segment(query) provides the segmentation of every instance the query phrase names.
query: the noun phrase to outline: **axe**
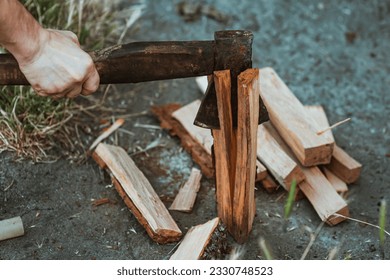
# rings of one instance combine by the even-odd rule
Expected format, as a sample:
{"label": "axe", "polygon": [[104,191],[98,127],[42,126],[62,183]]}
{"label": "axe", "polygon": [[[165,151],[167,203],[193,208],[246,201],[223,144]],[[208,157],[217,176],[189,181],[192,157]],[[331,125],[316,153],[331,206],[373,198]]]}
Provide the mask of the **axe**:
{"label": "axe", "polygon": [[[252,67],[252,50],[253,34],[249,31],[237,30],[217,31],[212,41],[173,41],[139,42],[113,46],[105,49],[89,52],[94,62],[100,77],[101,84],[133,83],[208,75],[212,75],[214,71],[230,69],[232,85],[231,95],[233,126],[237,126],[237,76],[243,71]],[[198,126],[211,129],[219,129],[219,124],[217,102],[213,81],[211,80],[194,122]],[[29,85],[13,56],[9,54],[0,54],[0,85]],[[259,124],[268,120],[268,114],[260,98],[260,105]]]}

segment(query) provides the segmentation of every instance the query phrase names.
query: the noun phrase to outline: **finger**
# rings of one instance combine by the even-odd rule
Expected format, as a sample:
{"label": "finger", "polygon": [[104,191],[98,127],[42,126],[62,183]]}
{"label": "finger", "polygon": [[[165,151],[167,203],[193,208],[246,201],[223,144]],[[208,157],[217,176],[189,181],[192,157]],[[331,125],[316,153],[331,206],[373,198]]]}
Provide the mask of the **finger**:
{"label": "finger", "polygon": [[84,95],[89,95],[93,93],[98,89],[100,81],[100,78],[98,73],[96,69],[94,67],[92,74],[90,74],[83,84],[81,94]]}
{"label": "finger", "polygon": [[68,92],[65,95],[66,98],[68,98],[72,99],[80,95],[81,91],[82,91],[82,87],[81,84],[73,88]]}
{"label": "finger", "polygon": [[80,46],[80,44],[78,38],[76,34],[70,31],[66,30],[59,30],[56,32],[58,32],[67,37],[70,39],[79,46]]}

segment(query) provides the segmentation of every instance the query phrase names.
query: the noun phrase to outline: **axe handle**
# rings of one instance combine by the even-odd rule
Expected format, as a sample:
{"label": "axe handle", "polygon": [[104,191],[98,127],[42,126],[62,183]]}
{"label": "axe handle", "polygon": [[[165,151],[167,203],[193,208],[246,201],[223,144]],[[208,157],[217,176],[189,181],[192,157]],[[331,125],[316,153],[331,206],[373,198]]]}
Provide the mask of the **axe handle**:
{"label": "axe handle", "polygon": [[[137,42],[110,47],[99,51],[89,52],[94,62],[100,77],[101,84],[120,83],[134,83],[159,80],[192,77],[212,74],[214,70],[215,45],[214,41],[162,41],[158,42]],[[17,62],[11,54],[0,54],[0,85],[30,85],[20,70]]]}

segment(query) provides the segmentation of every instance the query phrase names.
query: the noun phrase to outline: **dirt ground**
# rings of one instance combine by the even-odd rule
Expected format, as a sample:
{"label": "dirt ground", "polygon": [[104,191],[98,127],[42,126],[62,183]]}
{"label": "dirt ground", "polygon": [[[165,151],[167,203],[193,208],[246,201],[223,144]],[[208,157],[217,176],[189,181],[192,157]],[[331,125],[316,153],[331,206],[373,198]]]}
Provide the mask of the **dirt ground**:
{"label": "dirt ground", "polygon": [[[390,104],[390,1],[212,1],[200,1],[205,5],[212,5],[222,16],[204,11],[191,21],[185,21],[175,8],[179,1],[145,1],[146,6],[143,15],[129,31],[125,41],[178,40],[212,40],[214,31],[225,29],[248,29],[254,33],[253,58],[255,67],[272,66],[304,104],[323,104],[331,123],[350,117],[352,121],[334,130],[336,142],[364,166],[360,179],[351,185],[347,200],[350,208],[351,217],[378,225],[379,203],[384,197],[390,204],[390,132],[389,114]],[[0,259],[168,259],[177,244],[159,245],[151,240],[112,187],[109,179],[92,159],[79,166],[64,159],[48,164],[35,164],[28,161],[16,162],[12,154],[2,153],[0,157],[0,220],[21,215],[25,228],[25,236],[0,242]],[[310,240],[310,229],[313,233],[322,222],[306,199],[295,203],[293,213],[288,223],[282,219],[285,197],[281,191],[269,195],[258,185],[256,193],[257,213],[249,241],[240,247],[229,237],[228,241],[231,248],[239,248],[241,259],[263,259],[258,238],[264,238],[275,259],[300,259]],[[118,132],[117,143],[132,153],[153,143],[159,145],[145,153],[136,153],[133,158],[167,206],[195,164],[189,156],[180,146],[178,139],[170,137],[167,132],[156,128],[145,128],[145,124],[159,126],[158,121],[151,113],[126,119],[125,129],[134,134]],[[326,259],[332,249],[337,248],[336,259],[382,259],[378,229],[352,221],[346,221],[334,227],[324,225],[305,259]],[[131,114],[149,110],[151,105],[175,102],[186,104],[202,96],[193,78],[119,86],[110,93],[108,103]],[[216,216],[214,181],[203,178],[200,191],[193,212],[189,214],[170,212],[184,234],[192,226],[208,221]],[[91,200],[108,197],[113,203],[94,207]],[[385,246],[385,258],[389,259],[390,245],[388,237]],[[131,5],[130,1],[123,1],[122,6]],[[12,186],[4,191],[12,182]],[[112,143],[114,138],[107,140]]]}

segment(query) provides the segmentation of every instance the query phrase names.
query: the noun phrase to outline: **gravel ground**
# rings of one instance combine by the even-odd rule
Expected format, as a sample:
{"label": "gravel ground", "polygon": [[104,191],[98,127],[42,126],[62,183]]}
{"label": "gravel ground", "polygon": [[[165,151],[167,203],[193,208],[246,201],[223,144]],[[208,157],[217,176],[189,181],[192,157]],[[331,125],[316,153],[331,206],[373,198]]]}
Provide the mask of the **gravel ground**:
{"label": "gravel ground", "polygon": [[[390,1],[201,1],[203,7],[212,5],[218,13],[211,14],[206,9],[192,21],[185,21],[177,10],[178,1],[146,1],[143,15],[128,32],[124,41],[179,40],[211,40],[215,30],[230,29],[248,29],[254,33],[254,67],[273,67],[290,88],[304,104],[323,104],[331,124],[351,116],[352,121],[334,130],[336,142],[363,165],[362,177],[352,185],[347,199],[350,209],[351,217],[378,225],[379,204],[382,199],[390,200],[389,165],[390,127],[389,120],[390,98],[389,88],[390,82]],[[21,215],[25,228],[25,236],[0,243],[0,259],[168,259],[177,244],[159,245],[151,240],[121,200],[109,180],[93,161],[78,165],[62,160],[49,164],[35,164],[27,161],[16,162],[11,154],[3,153],[0,157],[0,220]],[[256,194],[257,210],[253,230],[247,243],[241,246],[241,259],[262,259],[263,255],[258,244],[260,236],[265,239],[275,259],[300,259],[310,240],[311,235],[321,223],[311,205],[305,200],[295,203],[293,214],[287,223],[281,218],[285,197],[279,199],[283,191],[268,195],[259,185]],[[165,203],[169,204],[183,181],[188,177],[191,167],[195,165],[186,152],[181,149],[178,139],[172,138],[163,130],[142,128],[143,124],[158,125],[156,118],[149,114],[126,120],[125,128],[135,134],[117,133],[118,143],[130,152],[156,141],[161,145],[147,152],[133,155],[134,160],[150,181]],[[305,259],[326,259],[331,249],[337,248],[336,259],[389,259],[390,247],[387,239],[382,253],[380,246],[378,229],[351,221],[346,221],[334,227],[323,226]],[[151,105],[175,102],[186,104],[201,96],[193,78],[119,86],[109,96],[108,103],[132,114],[149,110]],[[192,226],[216,217],[214,181],[203,178],[194,210],[191,214],[171,212],[184,234]],[[90,199],[109,198],[113,203],[94,207]],[[237,244],[229,237],[230,248],[237,248]],[[127,1],[122,1],[122,7],[132,4]],[[199,1],[187,2],[195,4]]]}

